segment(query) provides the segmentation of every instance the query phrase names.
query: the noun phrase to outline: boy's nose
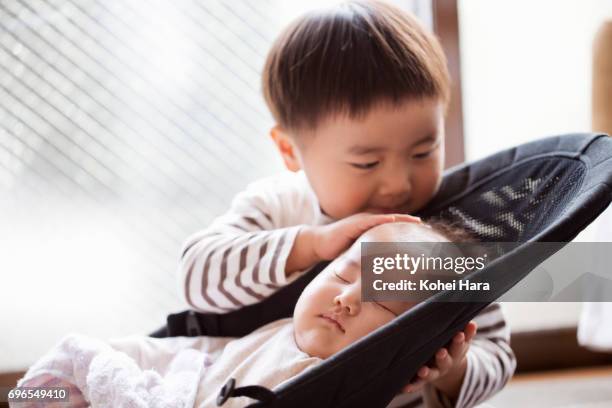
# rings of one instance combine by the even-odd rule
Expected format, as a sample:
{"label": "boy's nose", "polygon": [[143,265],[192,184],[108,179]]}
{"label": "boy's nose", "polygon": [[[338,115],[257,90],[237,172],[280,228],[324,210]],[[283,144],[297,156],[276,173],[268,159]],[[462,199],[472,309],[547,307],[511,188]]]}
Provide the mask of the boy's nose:
{"label": "boy's nose", "polygon": [[406,171],[399,169],[396,171],[387,173],[381,183],[381,187],[380,192],[381,196],[386,197],[390,202],[393,201],[390,205],[400,205],[407,200],[410,195],[411,187],[410,174]]}

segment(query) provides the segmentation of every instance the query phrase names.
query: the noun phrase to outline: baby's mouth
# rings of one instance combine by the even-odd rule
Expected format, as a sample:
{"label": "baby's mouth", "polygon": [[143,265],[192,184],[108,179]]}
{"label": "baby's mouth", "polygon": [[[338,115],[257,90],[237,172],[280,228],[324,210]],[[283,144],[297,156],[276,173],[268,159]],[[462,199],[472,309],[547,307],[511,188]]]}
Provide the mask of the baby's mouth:
{"label": "baby's mouth", "polygon": [[335,318],[333,314],[327,313],[326,314],[322,314],[318,316],[336,325],[342,333],[345,333],[346,332],[344,328],[340,322]]}

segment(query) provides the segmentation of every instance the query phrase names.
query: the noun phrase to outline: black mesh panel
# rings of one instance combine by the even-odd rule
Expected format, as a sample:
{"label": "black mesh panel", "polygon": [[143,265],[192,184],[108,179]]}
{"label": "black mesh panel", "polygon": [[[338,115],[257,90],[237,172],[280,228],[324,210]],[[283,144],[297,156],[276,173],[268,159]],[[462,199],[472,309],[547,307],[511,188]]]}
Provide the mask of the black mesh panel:
{"label": "black mesh panel", "polygon": [[464,228],[473,233],[480,241],[491,241],[522,242],[534,236],[558,216],[573,194],[581,186],[585,173],[584,165],[580,161],[555,157],[530,161],[510,169],[488,180],[470,193],[462,196],[440,213],[439,218]]}

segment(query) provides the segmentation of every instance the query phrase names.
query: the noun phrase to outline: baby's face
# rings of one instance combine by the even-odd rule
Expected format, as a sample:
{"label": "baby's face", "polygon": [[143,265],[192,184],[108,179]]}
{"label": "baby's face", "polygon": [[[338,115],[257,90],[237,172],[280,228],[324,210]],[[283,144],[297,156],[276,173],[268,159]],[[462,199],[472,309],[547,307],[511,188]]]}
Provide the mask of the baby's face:
{"label": "baby's face", "polygon": [[336,115],[323,122],[314,130],[297,136],[299,162],[318,198],[322,210],[334,219],[340,219],[359,212],[382,213],[412,213],[424,207],[436,193],[440,184],[444,159],[444,133],[443,104],[436,99],[408,100],[396,106],[381,104],[374,107],[363,117],[352,119],[344,115]]}
{"label": "baby's face", "polygon": [[[409,224],[401,223],[402,235],[398,240],[397,232],[398,224],[386,224],[373,228],[361,237],[348,251],[328,265],[305,289],[298,300],[294,313],[294,328],[296,343],[301,350],[312,356],[327,358],[395,318],[414,305],[414,303],[393,301],[387,302],[361,302],[361,277],[360,254],[361,242],[375,241],[380,242],[404,241],[408,240],[416,242],[435,241],[446,241],[446,239],[426,226],[419,224]],[[408,230],[410,236],[408,239],[405,231]]]}

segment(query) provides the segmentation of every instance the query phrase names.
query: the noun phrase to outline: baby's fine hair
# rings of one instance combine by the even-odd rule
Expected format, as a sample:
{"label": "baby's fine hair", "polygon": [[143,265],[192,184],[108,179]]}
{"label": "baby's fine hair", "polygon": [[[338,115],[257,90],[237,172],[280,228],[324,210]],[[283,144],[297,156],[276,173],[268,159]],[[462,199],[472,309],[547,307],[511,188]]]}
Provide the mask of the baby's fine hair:
{"label": "baby's fine hair", "polygon": [[349,1],[330,8],[314,11],[300,17],[284,30],[276,40],[269,53],[263,70],[262,85],[265,100],[277,124],[288,130],[313,129],[331,115],[344,114],[352,118],[363,116],[376,104],[383,103],[397,104],[410,99],[437,98],[446,105],[449,99],[450,81],[444,53],[436,37],[432,34],[410,13],[392,5],[379,1]]}
{"label": "baby's fine hair", "polygon": [[446,238],[451,242],[477,242],[478,240],[476,236],[463,227],[455,223],[450,222],[437,217],[435,218],[429,218],[426,222],[432,229],[440,234]]}

